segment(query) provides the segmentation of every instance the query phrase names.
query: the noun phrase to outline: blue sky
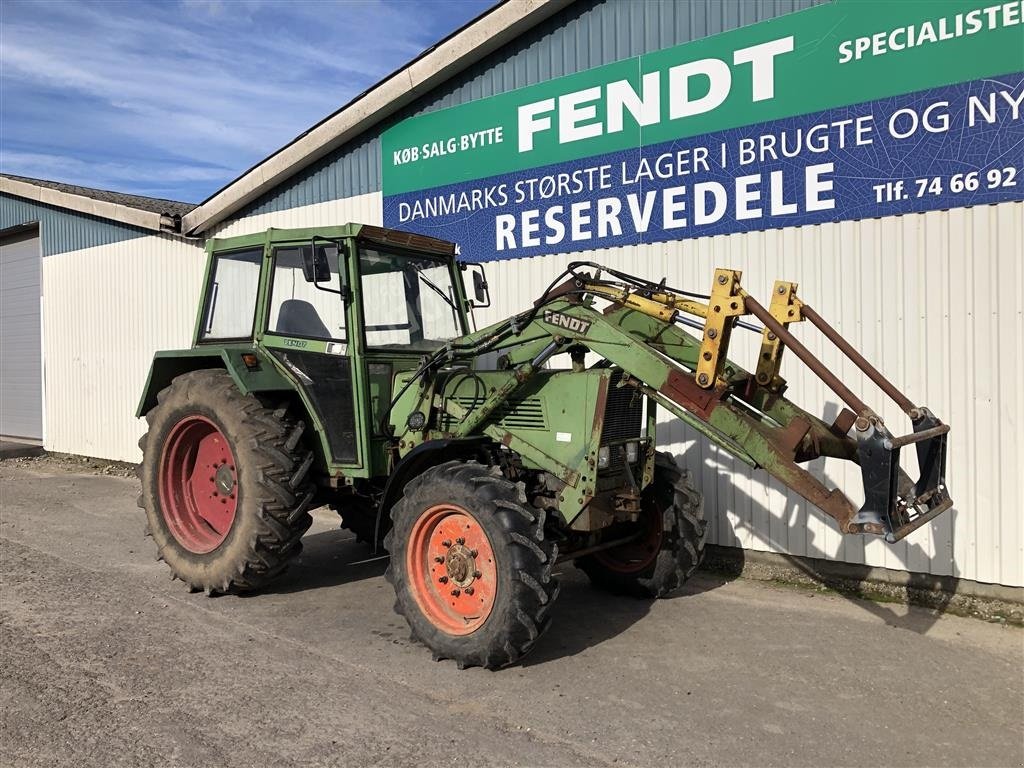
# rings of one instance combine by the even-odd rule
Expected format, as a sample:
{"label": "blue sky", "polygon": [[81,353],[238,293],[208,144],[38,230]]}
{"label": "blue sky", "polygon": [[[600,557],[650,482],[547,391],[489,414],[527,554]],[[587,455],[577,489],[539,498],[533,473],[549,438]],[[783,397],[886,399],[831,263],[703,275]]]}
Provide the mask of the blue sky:
{"label": "blue sky", "polygon": [[193,202],[201,200],[441,38],[495,3],[491,0],[322,0],[316,2],[253,0],[183,0],[164,2],[81,2],[0,0],[0,172]]}

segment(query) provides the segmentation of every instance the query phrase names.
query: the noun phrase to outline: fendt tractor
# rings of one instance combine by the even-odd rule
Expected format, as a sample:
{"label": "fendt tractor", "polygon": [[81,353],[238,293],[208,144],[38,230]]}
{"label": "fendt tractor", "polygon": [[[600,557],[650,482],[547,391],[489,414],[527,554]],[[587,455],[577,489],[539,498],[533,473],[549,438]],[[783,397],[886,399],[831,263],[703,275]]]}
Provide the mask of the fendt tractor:
{"label": "fendt tractor", "polygon": [[[194,591],[225,593],[257,590],[279,575],[300,549],[313,509],[328,504],[357,538],[390,554],[387,576],[396,593],[396,609],[433,654],[465,666],[502,667],[527,654],[549,625],[558,589],[554,566],[572,560],[598,588],[652,599],[668,594],[694,573],[703,555],[707,531],[700,490],[670,455],[656,451],[656,415],[661,407],[715,444],[806,498],[850,534],[877,534],[894,543],[953,505],[944,481],[948,426],[900,393],[785,282],[776,282],[768,307],[746,294],[736,270],[718,269],[705,296],[587,262],[574,262],[526,310],[481,330],[470,331],[471,310],[490,301],[483,265],[458,261],[452,243],[380,227],[352,224],[212,240],[192,349],[157,353],[138,411],[147,418],[140,500],[161,559]],[[790,325],[811,322],[907,414],[913,431],[895,437],[878,415],[791,335]],[[787,347],[847,405],[830,424],[788,401],[779,363]],[[820,456],[856,462],[864,479],[861,507],[801,466]],[[752,373],[727,357],[731,335],[737,329],[760,333],[760,353]],[[907,469],[900,466],[900,451],[915,447]]]}

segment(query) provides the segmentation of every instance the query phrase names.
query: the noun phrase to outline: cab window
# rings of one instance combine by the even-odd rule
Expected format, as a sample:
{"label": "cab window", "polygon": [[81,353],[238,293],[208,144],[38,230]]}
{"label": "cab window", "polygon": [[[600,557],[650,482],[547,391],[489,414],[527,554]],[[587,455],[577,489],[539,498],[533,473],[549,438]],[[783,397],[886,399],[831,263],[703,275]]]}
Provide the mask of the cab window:
{"label": "cab window", "polygon": [[341,283],[339,269],[338,249],[336,245],[319,245],[315,248],[325,250],[326,261],[330,268],[330,280],[315,284],[306,280],[303,273],[303,254],[314,246],[310,245],[278,248],[275,252],[271,289],[268,325],[269,332],[285,336],[334,341],[345,341],[345,305],[340,296]]}
{"label": "cab window", "polygon": [[450,265],[447,261],[416,255],[408,255],[363,245],[359,251],[366,339],[367,347],[388,348],[404,347],[424,351],[437,349],[446,341],[461,335],[457,293],[453,285]]}
{"label": "cab window", "polygon": [[261,247],[245,250],[218,254],[214,256],[206,302],[206,309],[200,335],[201,340],[219,340],[252,338],[263,252]]}

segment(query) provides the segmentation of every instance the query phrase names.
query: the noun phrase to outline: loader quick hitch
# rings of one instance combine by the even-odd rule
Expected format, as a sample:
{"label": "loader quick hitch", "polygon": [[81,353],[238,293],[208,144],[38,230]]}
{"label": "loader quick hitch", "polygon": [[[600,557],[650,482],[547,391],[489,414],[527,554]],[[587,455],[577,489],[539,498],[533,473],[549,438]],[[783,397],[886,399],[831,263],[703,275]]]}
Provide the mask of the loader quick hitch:
{"label": "loader quick hitch", "polygon": [[[864,526],[882,526],[886,531],[886,540],[892,543],[899,540],[936,517],[953,505],[945,483],[946,447],[948,425],[943,424],[926,409],[920,408],[918,417],[913,423],[914,433],[900,437],[893,437],[878,419],[858,419],[855,424],[866,502],[851,522]],[[920,477],[914,484],[899,465],[900,450],[907,445],[916,445]]]}

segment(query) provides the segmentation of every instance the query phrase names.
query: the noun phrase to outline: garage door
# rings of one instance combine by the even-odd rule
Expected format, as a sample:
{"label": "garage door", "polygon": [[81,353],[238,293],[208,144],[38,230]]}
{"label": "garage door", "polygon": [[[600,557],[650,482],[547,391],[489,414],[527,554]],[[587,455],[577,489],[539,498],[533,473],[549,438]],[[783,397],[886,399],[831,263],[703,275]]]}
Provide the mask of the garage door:
{"label": "garage door", "polygon": [[42,377],[40,293],[41,255],[38,229],[0,239],[0,435],[42,440]]}

